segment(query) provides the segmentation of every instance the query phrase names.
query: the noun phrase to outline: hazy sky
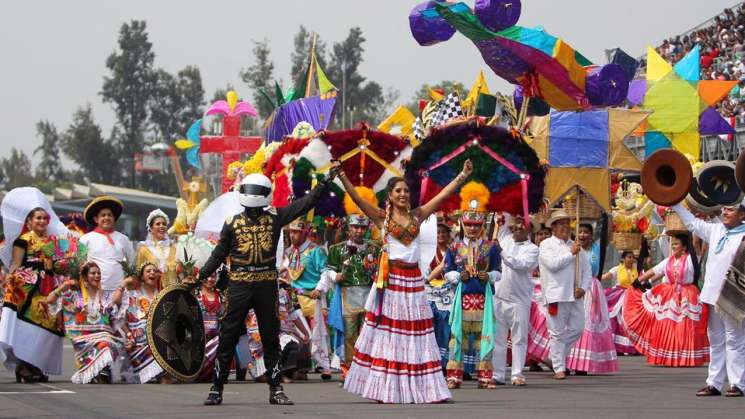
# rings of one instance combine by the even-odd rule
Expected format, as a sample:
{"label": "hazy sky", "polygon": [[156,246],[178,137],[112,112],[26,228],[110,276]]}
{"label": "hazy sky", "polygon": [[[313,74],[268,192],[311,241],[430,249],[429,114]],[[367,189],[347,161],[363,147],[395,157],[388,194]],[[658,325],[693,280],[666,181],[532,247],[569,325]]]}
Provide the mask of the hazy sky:
{"label": "hazy sky", "polygon": [[[429,47],[419,47],[410,35],[407,17],[410,9],[420,1],[403,0],[227,1],[127,1],[26,0],[5,3],[0,18],[0,48],[3,58],[0,68],[0,117],[4,127],[0,147],[0,157],[6,157],[15,146],[29,153],[41,142],[35,135],[35,121],[47,118],[63,131],[70,122],[73,111],[87,102],[91,103],[97,121],[107,136],[113,123],[112,107],[101,102],[99,94],[106,71],[105,59],[115,48],[120,24],[131,19],[145,19],[156,56],[156,66],[174,72],[188,65],[198,65],[208,97],[219,87],[232,83],[242,97],[250,97],[250,92],[238,76],[239,69],[252,63],[251,40],[269,38],[275,67],[275,77],[288,80],[293,37],[301,23],[315,31],[329,43],[343,39],[351,26],[360,26],[367,40],[361,73],[368,78],[400,91],[402,101],[408,101],[421,83],[452,79],[471,85],[479,70],[485,69],[490,87],[506,92],[512,90],[488,70],[474,46],[458,33],[448,42]],[[657,45],[666,37],[681,33],[711,18],[736,2],[732,0],[682,1],[676,0],[523,0],[519,25],[530,27],[541,25],[549,32],[562,38],[594,62],[605,63],[604,49],[619,46],[634,56],[643,55],[646,45]]]}

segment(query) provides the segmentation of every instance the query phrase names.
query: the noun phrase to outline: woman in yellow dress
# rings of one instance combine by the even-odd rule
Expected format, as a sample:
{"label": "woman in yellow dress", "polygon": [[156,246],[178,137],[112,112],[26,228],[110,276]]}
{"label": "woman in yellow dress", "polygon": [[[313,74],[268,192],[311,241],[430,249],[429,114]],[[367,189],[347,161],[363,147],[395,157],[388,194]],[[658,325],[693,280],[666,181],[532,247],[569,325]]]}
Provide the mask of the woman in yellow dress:
{"label": "woman in yellow dress", "polygon": [[160,288],[162,289],[177,282],[177,275],[176,244],[168,237],[167,232],[170,221],[169,216],[159,209],[151,211],[147,218],[148,233],[145,241],[141,241],[138,245],[136,255],[135,266],[141,266],[145,263],[152,263],[162,272]]}

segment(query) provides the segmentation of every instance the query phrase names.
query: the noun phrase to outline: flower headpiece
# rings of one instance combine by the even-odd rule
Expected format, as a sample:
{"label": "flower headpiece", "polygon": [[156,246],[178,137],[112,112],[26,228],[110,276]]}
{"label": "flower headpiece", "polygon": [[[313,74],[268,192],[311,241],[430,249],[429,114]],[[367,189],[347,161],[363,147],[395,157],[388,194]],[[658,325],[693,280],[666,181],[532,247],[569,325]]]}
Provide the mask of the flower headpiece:
{"label": "flower headpiece", "polygon": [[151,222],[156,218],[164,218],[166,222],[166,224],[170,225],[170,219],[167,214],[160,209],[159,208],[150,212],[148,216],[147,215],[146,223],[148,231],[150,231],[151,227]]}

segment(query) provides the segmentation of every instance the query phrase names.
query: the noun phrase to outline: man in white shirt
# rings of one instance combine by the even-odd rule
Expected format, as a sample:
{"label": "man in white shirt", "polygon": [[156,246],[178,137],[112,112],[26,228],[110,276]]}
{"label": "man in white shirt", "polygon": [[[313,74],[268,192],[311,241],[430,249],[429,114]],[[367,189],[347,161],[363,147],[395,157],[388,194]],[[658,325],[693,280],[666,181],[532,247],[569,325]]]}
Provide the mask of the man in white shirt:
{"label": "man in white shirt", "polygon": [[558,209],[553,212],[547,223],[553,235],[541,242],[539,249],[539,264],[543,301],[547,306],[548,314],[547,318],[550,341],[550,355],[553,366],[555,379],[562,380],[566,378],[565,360],[569,352],[581,335],[584,328],[585,317],[583,297],[590,287],[592,278],[589,260],[580,251],[579,243],[570,241],[570,217],[564,210]]}
{"label": "man in white shirt", "polygon": [[729,397],[742,397],[745,386],[745,325],[726,314],[717,312],[716,307],[728,270],[745,233],[745,200],[739,205],[722,208],[721,222],[711,223],[698,219],[680,204],[672,206],[691,232],[708,243],[708,249],[703,287],[699,299],[709,306],[707,332],[710,343],[710,361],[708,369],[707,386],[697,392],[697,396],[720,396],[724,385],[725,373],[730,385],[725,395]]}
{"label": "man in white shirt", "polygon": [[521,216],[511,217],[507,216],[499,231],[498,239],[501,250],[502,266],[501,280],[496,287],[494,299],[494,309],[497,325],[497,331],[492,361],[493,367],[493,380],[499,383],[506,382],[505,371],[508,332],[511,332],[512,342],[512,354],[511,383],[516,386],[525,386],[525,379],[522,370],[526,360],[531,302],[534,288],[532,273],[538,265],[539,248],[531,242],[525,219]]}
{"label": "man in white shirt", "polygon": [[90,225],[95,226],[94,230],[82,236],[80,241],[88,247],[87,259],[96,263],[101,270],[101,285],[104,292],[105,299],[124,283],[125,274],[120,262],[125,261],[129,264],[133,264],[135,260],[135,254],[131,241],[123,234],[115,230],[115,225],[123,210],[123,203],[116,198],[109,196],[102,196],[94,199],[84,210],[84,218]]}

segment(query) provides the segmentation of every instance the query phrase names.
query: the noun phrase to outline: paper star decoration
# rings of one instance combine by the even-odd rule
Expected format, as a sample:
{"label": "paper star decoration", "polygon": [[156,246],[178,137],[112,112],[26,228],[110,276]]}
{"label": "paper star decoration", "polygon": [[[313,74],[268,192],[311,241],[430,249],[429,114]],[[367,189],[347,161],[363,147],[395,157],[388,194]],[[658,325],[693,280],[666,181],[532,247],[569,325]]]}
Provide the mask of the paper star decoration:
{"label": "paper star decoration", "polygon": [[605,211],[610,212],[610,170],[641,170],[641,163],[625,145],[623,139],[635,130],[650,114],[646,110],[608,109],[582,112],[560,112],[552,111],[548,116],[532,118],[530,127],[533,137],[531,145],[541,160],[547,162],[548,166],[544,195],[552,206],[576,186],[587,192]]}
{"label": "paper star decoration", "polygon": [[716,104],[722,100],[737,83],[736,81],[700,80],[700,48],[697,46],[673,67],[667,62],[652,48],[648,47],[647,57],[646,90],[641,107],[654,112],[648,119],[644,134],[645,140],[645,155],[649,155],[658,149],[665,148],[672,148],[691,155],[698,160],[700,156],[700,135],[733,134],[735,129],[715,110]]}

